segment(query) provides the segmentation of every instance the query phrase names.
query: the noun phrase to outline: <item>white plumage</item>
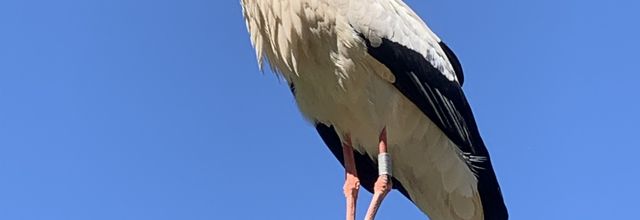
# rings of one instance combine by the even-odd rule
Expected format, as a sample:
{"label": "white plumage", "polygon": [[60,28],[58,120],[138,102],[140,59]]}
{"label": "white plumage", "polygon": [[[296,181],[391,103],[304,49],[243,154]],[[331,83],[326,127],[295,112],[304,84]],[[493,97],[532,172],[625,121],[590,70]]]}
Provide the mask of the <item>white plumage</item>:
{"label": "white plumage", "polygon": [[[272,68],[291,84],[295,86],[295,100],[306,119],[313,123],[321,123],[333,126],[342,140],[345,133],[349,133],[355,150],[376,160],[378,152],[378,135],[383,128],[387,128],[389,150],[393,163],[393,176],[404,186],[413,202],[433,220],[458,219],[463,220],[484,219],[483,208],[478,188],[478,180],[461,150],[434,121],[394,86],[396,75],[386,66],[368,53],[367,41],[374,49],[382,44],[384,39],[397,43],[417,52],[450,82],[460,84],[451,61],[440,44],[440,40],[414,12],[400,0],[242,0],[244,16],[261,68],[263,60],[267,60]],[[454,105],[444,103],[446,109]]]}

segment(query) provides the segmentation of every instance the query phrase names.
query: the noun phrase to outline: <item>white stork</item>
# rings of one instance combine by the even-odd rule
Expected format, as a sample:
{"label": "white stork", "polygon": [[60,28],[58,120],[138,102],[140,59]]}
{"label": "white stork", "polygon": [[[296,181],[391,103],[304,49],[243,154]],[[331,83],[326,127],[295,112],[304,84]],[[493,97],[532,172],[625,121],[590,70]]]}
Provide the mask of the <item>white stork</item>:
{"label": "white stork", "polygon": [[488,152],[481,138],[470,107],[462,91],[463,75],[461,65],[454,54],[402,0],[241,0],[245,19],[260,67],[266,58],[272,68],[288,82],[301,112],[316,128],[322,138],[347,171],[344,189],[347,206],[347,219],[354,219],[357,196],[360,184],[374,194],[365,219],[373,219],[385,195],[393,188],[398,190],[433,220],[500,220],[509,218]]}

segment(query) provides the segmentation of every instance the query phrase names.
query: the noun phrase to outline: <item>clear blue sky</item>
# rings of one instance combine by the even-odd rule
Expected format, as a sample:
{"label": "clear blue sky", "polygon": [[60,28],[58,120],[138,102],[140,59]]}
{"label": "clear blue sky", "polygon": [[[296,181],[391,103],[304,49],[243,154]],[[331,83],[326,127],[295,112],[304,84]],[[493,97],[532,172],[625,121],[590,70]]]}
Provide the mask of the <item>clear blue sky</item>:
{"label": "clear blue sky", "polygon": [[[259,73],[241,15],[239,0],[211,0],[155,1],[147,0],[75,1],[1,0],[0,5],[0,219],[32,220],[247,219],[341,219],[344,215],[342,188],[343,170],[309,125],[301,118],[286,85],[280,82],[269,72]],[[456,52],[462,61],[466,75],[465,89],[492,157],[512,219],[638,219],[640,134],[640,73],[637,69],[640,33],[638,27],[640,2],[631,0],[584,1],[580,0],[476,1],[448,0],[407,0],[410,4]],[[424,219],[419,211],[395,191],[382,207],[379,219]],[[370,196],[363,190],[358,214],[363,215]]]}

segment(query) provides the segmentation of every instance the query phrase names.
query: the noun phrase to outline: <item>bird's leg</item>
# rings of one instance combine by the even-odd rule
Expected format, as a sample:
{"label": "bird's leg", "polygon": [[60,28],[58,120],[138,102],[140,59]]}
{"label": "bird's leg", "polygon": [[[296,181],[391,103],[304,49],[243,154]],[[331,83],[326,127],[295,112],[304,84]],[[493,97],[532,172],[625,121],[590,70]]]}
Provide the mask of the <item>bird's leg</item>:
{"label": "bird's leg", "polygon": [[387,139],[386,128],[383,128],[379,140],[379,153],[378,157],[379,171],[379,176],[375,183],[374,188],[374,194],[366,215],[365,220],[373,220],[385,196],[389,193],[392,188],[391,171],[391,161],[390,157],[387,152]]}
{"label": "bird's leg", "polygon": [[343,143],[343,152],[345,172],[346,176],[344,186],[344,192],[346,199],[347,210],[346,211],[346,220],[355,220],[356,210],[356,203],[359,189],[360,185],[359,179],[357,173],[351,140],[350,136],[351,135],[347,134]]}

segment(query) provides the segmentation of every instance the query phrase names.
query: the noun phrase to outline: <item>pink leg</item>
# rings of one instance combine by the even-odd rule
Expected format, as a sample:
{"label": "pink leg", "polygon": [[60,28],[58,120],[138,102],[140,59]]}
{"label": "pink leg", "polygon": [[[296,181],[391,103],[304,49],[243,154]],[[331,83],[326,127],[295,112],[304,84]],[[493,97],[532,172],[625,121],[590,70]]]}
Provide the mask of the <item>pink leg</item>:
{"label": "pink leg", "polygon": [[344,164],[346,172],[346,176],[344,186],[344,192],[346,199],[347,210],[346,213],[346,220],[355,220],[356,210],[356,204],[360,183],[357,174],[353,152],[353,148],[351,142],[350,135],[346,134],[345,137],[346,140],[343,144],[343,148]]}
{"label": "pink leg", "polygon": [[[366,215],[365,220],[373,220],[385,196],[389,193],[392,188],[392,184],[390,175],[384,174],[379,176],[375,183],[374,188],[374,194]],[[387,141],[386,128],[383,129],[380,135],[379,148],[379,153],[387,153]]]}

